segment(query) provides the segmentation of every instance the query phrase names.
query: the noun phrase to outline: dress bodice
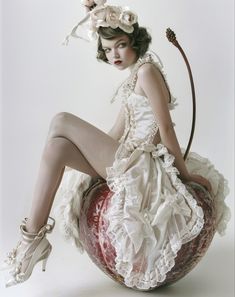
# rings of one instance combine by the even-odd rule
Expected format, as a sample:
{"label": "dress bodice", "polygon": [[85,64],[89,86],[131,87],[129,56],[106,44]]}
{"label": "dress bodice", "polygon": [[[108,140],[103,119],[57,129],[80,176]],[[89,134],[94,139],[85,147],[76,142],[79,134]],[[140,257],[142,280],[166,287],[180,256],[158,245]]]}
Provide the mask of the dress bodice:
{"label": "dress bodice", "polygon": [[168,105],[170,110],[174,109],[177,103],[175,103],[176,99],[171,93],[167,82],[165,73],[163,71],[163,67],[161,62],[155,61],[151,53],[147,52],[143,57],[138,59],[134,66],[130,76],[119,88],[116,93],[114,98],[121,98],[125,111],[125,129],[123,134],[119,141],[121,143],[125,143],[126,148],[131,151],[135,148],[142,144],[152,144],[155,136],[158,131],[158,126],[151,106],[147,97],[142,95],[136,94],[134,91],[137,79],[137,73],[140,66],[146,63],[151,63],[155,65],[160,71],[165,81],[171,97],[171,101]]}
{"label": "dress bodice", "polygon": [[125,142],[126,146],[129,146],[129,149],[132,150],[137,146],[142,143],[152,143],[155,135],[158,130],[158,126],[155,119],[152,109],[146,97],[141,95],[135,94],[133,91],[128,98],[127,103],[124,103],[125,113],[125,129],[123,135],[119,141],[120,143]]}

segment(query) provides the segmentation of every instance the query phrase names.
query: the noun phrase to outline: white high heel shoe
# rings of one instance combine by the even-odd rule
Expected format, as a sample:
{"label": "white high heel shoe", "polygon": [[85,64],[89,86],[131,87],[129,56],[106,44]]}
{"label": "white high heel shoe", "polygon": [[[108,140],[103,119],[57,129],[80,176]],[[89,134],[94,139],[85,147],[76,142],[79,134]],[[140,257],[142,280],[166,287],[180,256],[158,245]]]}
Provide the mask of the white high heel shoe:
{"label": "white high heel shoe", "polygon": [[42,270],[45,271],[48,258],[52,250],[52,246],[46,238],[46,233],[51,233],[53,229],[55,224],[55,220],[53,218],[49,217],[52,221],[52,224],[47,224],[42,227],[38,233],[30,233],[26,231],[26,223],[27,217],[20,226],[22,238],[18,243],[16,247],[8,255],[4,265],[1,269],[13,269],[9,271],[9,278],[7,278],[5,286],[8,287],[21,283],[25,281],[29,278],[32,273],[33,269],[37,262],[42,261]]}
{"label": "white high heel shoe", "polygon": [[[22,240],[19,240],[15,248],[13,248],[11,252],[7,253],[7,257],[4,261],[0,268],[1,271],[9,269],[13,267],[14,267],[15,263],[16,263],[16,259],[18,252],[19,249],[22,244]],[[26,218],[22,221],[22,225],[26,225],[27,218]],[[21,229],[21,224],[20,227]]]}

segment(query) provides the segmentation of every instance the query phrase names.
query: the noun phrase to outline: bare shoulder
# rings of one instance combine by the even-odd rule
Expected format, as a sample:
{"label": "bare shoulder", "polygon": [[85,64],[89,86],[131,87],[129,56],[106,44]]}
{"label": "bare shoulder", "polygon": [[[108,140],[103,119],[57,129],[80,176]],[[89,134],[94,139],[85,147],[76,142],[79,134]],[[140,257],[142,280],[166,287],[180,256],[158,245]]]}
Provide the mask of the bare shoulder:
{"label": "bare shoulder", "polygon": [[144,81],[149,79],[150,78],[161,79],[161,75],[160,71],[156,66],[151,63],[146,63],[142,65],[141,65],[138,70],[137,74],[140,81]]}
{"label": "bare shoulder", "polygon": [[166,98],[166,102],[169,103],[171,100],[171,96],[169,88],[168,88],[162,73],[160,69],[155,65],[151,63],[146,63],[142,65],[139,67],[137,75],[138,77],[138,85],[147,96],[149,92],[150,93],[153,94],[153,93],[158,94],[156,93],[161,94],[160,93]]}
{"label": "bare shoulder", "polygon": [[160,72],[157,68],[156,66],[151,63],[146,63],[142,65],[141,65],[138,70],[137,73],[137,79],[135,89],[134,88],[135,93],[142,95],[147,97],[147,96],[144,90],[144,85],[145,87],[146,83],[157,84],[155,83],[159,84],[161,78],[160,76]]}

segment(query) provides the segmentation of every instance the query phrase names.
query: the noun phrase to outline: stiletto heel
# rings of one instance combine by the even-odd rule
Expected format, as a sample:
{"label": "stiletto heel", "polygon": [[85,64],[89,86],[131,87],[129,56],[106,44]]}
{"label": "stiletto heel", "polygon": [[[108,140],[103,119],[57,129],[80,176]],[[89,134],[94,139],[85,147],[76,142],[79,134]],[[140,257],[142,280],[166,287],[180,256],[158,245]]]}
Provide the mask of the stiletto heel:
{"label": "stiletto heel", "polygon": [[47,258],[43,260],[42,263],[42,271],[45,272],[46,271],[46,267],[47,259],[49,258]]}
{"label": "stiletto heel", "polygon": [[45,259],[43,259],[42,264],[42,271],[46,272],[44,271],[46,271],[46,267],[49,256],[51,252],[51,249],[50,249]]}
{"label": "stiletto heel", "polygon": [[9,271],[10,277],[6,281],[6,288],[23,282],[27,280],[31,276],[34,266],[40,261],[42,261],[42,271],[45,271],[47,262],[52,249],[52,246],[46,238],[46,233],[51,233],[55,225],[55,221],[52,217],[48,217],[53,221],[51,225],[49,224],[44,225],[37,234],[27,232],[25,223],[27,219],[27,217],[24,222],[20,227],[22,239],[17,245],[13,252],[8,254],[8,258],[4,261],[8,268],[14,268]]}

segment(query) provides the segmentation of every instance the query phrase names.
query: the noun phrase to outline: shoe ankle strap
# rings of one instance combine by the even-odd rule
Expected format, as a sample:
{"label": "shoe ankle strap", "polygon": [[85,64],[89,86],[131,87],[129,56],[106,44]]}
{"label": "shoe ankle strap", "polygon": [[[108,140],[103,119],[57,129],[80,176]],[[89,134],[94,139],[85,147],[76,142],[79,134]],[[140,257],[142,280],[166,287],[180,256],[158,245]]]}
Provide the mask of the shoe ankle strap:
{"label": "shoe ankle strap", "polygon": [[20,228],[23,234],[25,234],[26,233],[31,235],[32,236],[38,236],[38,237],[46,235],[44,234],[47,233],[51,233],[54,228],[55,224],[55,219],[49,216],[49,218],[48,219],[52,221],[51,224],[48,223],[41,227],[39,231],[36,233],[30,233],[25,230],[27,219],[28,221],[28,218],[24,218],[24,221],[23,219],[21,226],[20,224]]}
{"label": "shoe ankle strap", "polygon": [[52,221],[50,225],[48,222],[45,226],[45,227],[47,231],[47,233],[51,233],[54,228],[55,224],[55,219],[49,216],[48,219]]}

